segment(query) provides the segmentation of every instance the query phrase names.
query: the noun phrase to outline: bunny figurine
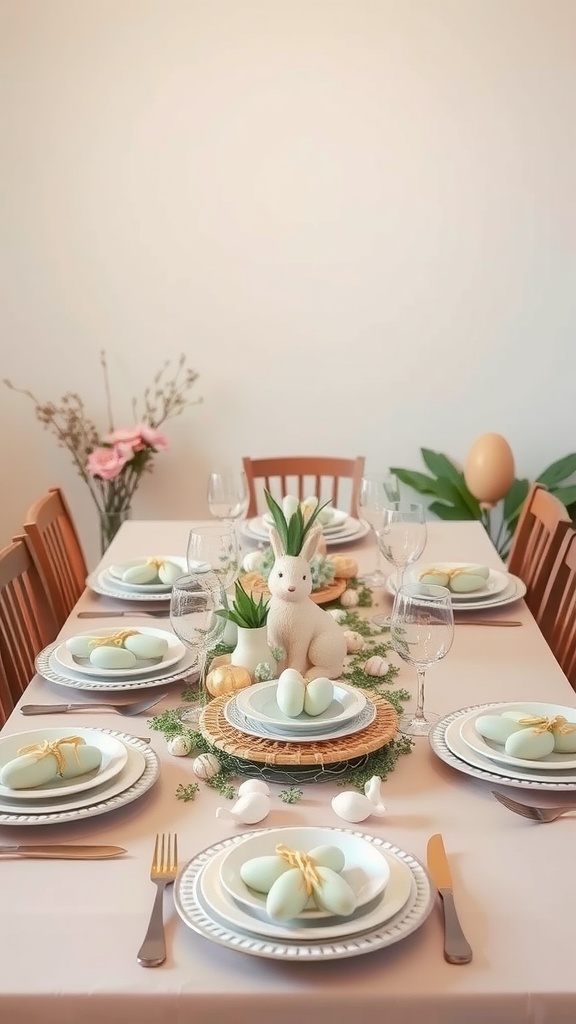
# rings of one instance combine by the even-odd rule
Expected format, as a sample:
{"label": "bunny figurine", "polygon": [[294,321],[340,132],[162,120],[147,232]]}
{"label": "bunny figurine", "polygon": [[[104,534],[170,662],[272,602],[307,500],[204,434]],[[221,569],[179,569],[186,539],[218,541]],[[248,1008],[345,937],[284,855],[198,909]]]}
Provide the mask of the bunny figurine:
{"label": "bunny figurine", "polygon": [[267,626],[269,645],[281,648],[286,656],[278,665],[279,674],[285,668],[295,668],[307,681],[318,677],[337,678],[342,674],[346,652],[346,639],[342,629],[330,614],[319,607],[310,597],[312,586],[310,560],[315,553],[322,535],[321,525],[314,525],[304,538],[299,555],[287,554],[279,531],[274,527],[270,527],[270,541],[276,559],[268,578],[268,587],[272,596],[269,602]]}

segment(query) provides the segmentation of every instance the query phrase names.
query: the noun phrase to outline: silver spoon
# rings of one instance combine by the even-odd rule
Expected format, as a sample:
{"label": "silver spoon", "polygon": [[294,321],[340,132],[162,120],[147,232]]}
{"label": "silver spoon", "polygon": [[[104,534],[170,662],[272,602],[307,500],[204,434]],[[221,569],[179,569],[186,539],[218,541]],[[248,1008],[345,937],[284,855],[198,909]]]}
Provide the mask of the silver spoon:
{"label": "silver spoon", "polygon": [[167,695],[166,691],[153,699],[127,703],[120,703],[110,702],[89,704],[85,703],[53,704],[25,704],[20,707],[20,712],[25,715],[36,715],[41,714],[64,713],[70,711],[82,711],[105,710],[112,711],[125,716],[134,716],[145,712],[154,706]]}

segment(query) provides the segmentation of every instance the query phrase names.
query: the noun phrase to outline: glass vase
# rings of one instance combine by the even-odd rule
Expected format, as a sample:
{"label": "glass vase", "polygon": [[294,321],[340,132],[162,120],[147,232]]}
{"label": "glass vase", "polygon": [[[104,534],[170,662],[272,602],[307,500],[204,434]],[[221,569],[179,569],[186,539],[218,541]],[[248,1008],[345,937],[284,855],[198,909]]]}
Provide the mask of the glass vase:
{"label": "glass vase", "polygon": [[110,512],[99,510],[100,530],[100,540],[101,556],[105,553],[121,526],[131,516],[131,511],[130,506],[120,510]]}

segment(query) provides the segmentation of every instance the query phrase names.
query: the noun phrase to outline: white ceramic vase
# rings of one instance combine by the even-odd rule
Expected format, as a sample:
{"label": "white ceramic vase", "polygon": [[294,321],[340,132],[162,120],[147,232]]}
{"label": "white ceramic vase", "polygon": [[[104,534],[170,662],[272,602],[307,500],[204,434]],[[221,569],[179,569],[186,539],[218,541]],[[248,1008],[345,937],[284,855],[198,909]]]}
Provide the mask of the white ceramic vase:
{"label": "white ceramic vase", "polygon": [[231,664],[245,668],[251,675],[254,682],[256,667],[261,663],[269,663],[274,676],[276,669],[276,664],[271,653],[267,637],[267,625],[261,627],[253,628],[237,627],[238,637],[236,646],[231,655]]}

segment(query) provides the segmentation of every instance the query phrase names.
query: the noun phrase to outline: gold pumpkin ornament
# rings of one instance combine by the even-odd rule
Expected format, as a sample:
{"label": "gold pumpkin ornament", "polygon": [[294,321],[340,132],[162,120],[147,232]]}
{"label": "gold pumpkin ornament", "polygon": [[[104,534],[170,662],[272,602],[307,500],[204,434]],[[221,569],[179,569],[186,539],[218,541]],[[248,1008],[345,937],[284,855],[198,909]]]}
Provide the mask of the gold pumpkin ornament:
{"label": "gold pumpkin ornament", "polygon": [[221,665],[211,670],[206,677],[206,687],[211,696],[216,697],[229,693],[233,693],[252,685],[252,679],[250,674],[245,668],[229,664],[227,665]]}

